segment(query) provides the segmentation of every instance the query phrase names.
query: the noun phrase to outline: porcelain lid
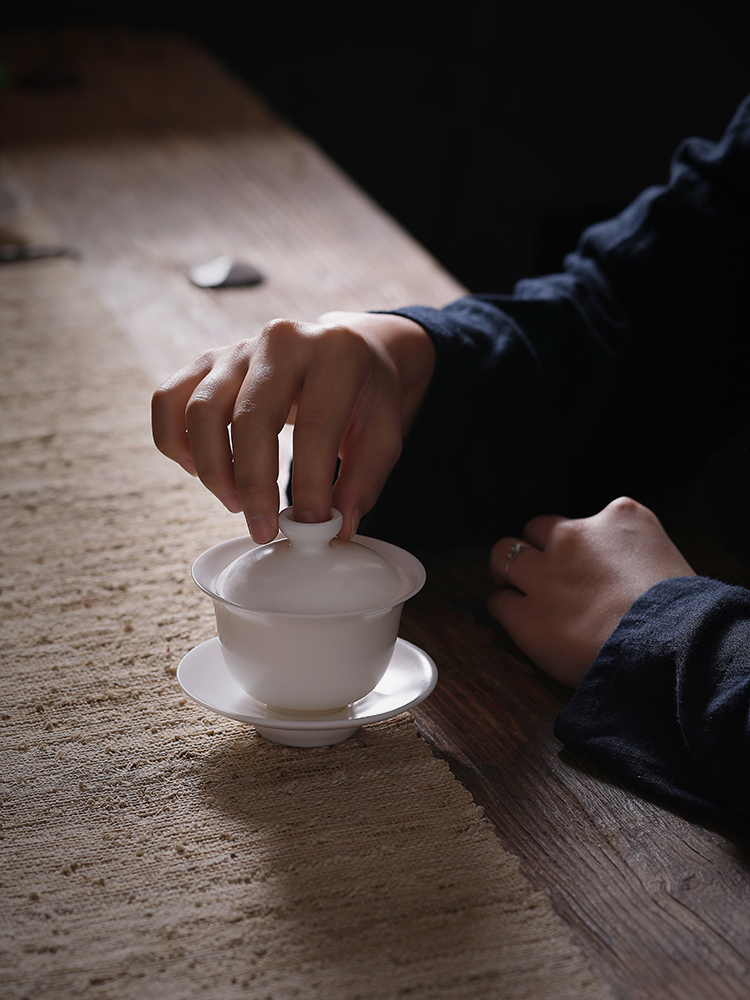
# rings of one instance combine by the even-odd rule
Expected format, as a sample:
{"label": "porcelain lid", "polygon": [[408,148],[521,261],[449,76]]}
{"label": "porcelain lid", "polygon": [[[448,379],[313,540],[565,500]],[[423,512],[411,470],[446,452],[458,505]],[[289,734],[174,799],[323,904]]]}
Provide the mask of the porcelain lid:
{"label": "porcelain lid", "polygon": [[400,569],[378,552],[355,541],[343,541],[335,537],[343,521],[342,514],[332,509],[332,519],[321,523],[303,523],[292,520],[292,509],[288,508],[279,515],[280,528],[286,537],[249,550],[230,563],[221,573],[216,582],[216,591],[219,597],[249,610],[301,614],[334,614],[369,610],[397,603],[411,590],[412,583]]}

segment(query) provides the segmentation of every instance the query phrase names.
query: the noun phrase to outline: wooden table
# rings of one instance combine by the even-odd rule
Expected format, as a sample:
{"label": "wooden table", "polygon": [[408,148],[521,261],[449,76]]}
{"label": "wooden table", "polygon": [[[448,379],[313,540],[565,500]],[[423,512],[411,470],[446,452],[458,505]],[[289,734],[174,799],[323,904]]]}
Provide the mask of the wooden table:
{"label": "wooden table", "polygon": [[[379,308],[413,303],[440,304],[462,293],[461,287],[312,145],[198,50],[174,39],[123,32],[79,31],[56,36],[55,63],[51,68],[49,38],[32,34],[6,39],[3,53],[15,83],[1,96],[2,172],[25,186],[41,214],[34,219],[39,239],[60,241],[79,251],[81,272],[137,348],[155,384],[206,347],[252,334],[276,314],[310,320],[328,308]],[[404,615],[403,634],[435,657],[441,675],[438,689],[414,714],[421,733],[483,806],[506,847],[519,856],[524,873],[549,898],[616,997],[628,1000],[750,997],[750,878],[746,843],[673,815],[566,756],[552,734],[553,720],[568,694],[525,660],[483,608],[490,585],[485,551],[469,549],[445,554],[429,566],[429,584]],[[189,266],[223,253],[248,258],[267,278],[254,289],[207,291],[193,287],[184,276]],[[750,574],[690,531],[698,567],[748,584]],[[3,229],[2,242],[14,239],[12,222]]]}

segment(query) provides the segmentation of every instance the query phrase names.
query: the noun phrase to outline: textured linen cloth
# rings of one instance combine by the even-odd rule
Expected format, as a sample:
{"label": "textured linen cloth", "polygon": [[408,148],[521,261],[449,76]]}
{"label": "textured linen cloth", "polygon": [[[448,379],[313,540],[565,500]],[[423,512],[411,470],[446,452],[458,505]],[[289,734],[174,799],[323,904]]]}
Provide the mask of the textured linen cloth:
{"label": "textured linen cloth", "polygon": [[[174,677],[181,655],[216,632],[211,603],[190,581],[190,563],[205,547],[246,531],[204,489],[156,452],[149,435],[149,386],[128,345],[70,261],[48,259],[0,269],[2,425],[0,429],[0,606],[0,801],[0,995],[8,1000],[182,1000],[189,997],[353,1000],[511,998],[515,1000],[603,1000],[609,995],[543,894],[533,889],[445,763],[434,758],[408,714],[371,726],[337,746],[299,750],[267,742],[251,727],[208,712],[186,698]],[[54,235],[40,227],[35,238],[53,243]]]}

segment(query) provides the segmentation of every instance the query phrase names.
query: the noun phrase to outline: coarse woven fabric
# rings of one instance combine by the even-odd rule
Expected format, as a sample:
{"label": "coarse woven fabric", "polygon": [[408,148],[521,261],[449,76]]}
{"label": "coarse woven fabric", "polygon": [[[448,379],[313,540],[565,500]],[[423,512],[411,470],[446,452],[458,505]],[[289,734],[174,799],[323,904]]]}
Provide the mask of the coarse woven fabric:
{"label": "coarse woven fabric", "polygon": [[359,736],[331,748],[298,750],[267,743],[252,728],[205,712],[184,697],[174,677],[181,654],[215,633],[211,604],[189,581],[189,562],[208,545],[240,533],[239,524],[201,488],[154,451],[148,427],[149,386],[127,342],[83,282],[74,261],[50,260],[3,266],[0,272],[3,419],[1,424],[2,666],[0,681],[3,819],[0,876],[1,951],[0,994],[7,998],[265,998],[476,998],[586,1000],[606,994],[542,894],[533,891],[465,790],[420,739],[409,715],[360,730]]}

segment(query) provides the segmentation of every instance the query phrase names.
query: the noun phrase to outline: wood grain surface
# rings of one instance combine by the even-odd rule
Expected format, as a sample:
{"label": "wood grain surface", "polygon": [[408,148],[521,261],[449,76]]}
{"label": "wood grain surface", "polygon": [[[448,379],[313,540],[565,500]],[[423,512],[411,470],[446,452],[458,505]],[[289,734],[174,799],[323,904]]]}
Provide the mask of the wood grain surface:
{"label": "wood grain surface", "polygon": [[[280,316],[311,321],[330,309],[378,309],[418,302],[437,305],[461,294],[463,290],[427,253],[307,139],[281,119],[206,54],[186,42],[158,35],[94,29],[58,33],[54,55],[78,80],[65,88],[31,89],[22,82],[51,58],[43,36],[21,33],[5,38],[2,51],[12,83],[0,97],[1,165],[23,185],[54,222],[61,239],[79,251],[82,272],[137,345],[149,370],[160,380],[207,348],[257,334],[270,319]],[[225,253],[250,261],[266,279],[252,288],[206,290],[193,287],[186,278],[188,268]]]}
{"label": "wood grain surface", "polygon": [[[22,86],[23,77],[50,62],[49,38],[32,33],[5,37],[3,51],[13,82],[0,97],[1,171],[24,186],[53,229],[39,228],[40,238],[59,240],[80,252],[80,271],[133,343],[156,384],[205,348],[255,334],[274,316],[310,319],[331,308],[380,308],[416,302],[439,305],[462,293],[460,286],[310,143],[201,52],[177,39],[114,31],[62,32],[56,39],[55,57],[76,77],[76,85],[42,90]],[[414,714],[422,735],[484,807],[505,846],[519,856],[526,877],[548,897],[620,1000],[744,1000],[750,996],[750,881],[746,843],[673,814],[562,754],[551,727],[568,694],[525,660],[483,608],[490,585],[486,552],[475,549],[449,553],[429,565],[429,584],[405,613],[402,634],[434,656],[441,674],[437,690]],[[252,289],[197,290],[184,276],[188,267],[225,252],[247,259],[266,276]],[[748,575],[713,540],[684,524],[685,544],[696,548],[695,567],[747,583]],[[3,243],[13,239],[12,222],[3,228]]]}
{"label": "wood grain surface", "polygon": [[[529,881],[548,894],[556,910],[572,928],[600,974],[620,998],[744,998],[749,995],[750,923],[750,878],[747,842],[692,822],[642,798],[564,752],[552,733],[553,719],[570,694],[527,661],[483,609],[491,587],[485,551],[476,549],[447,553],[429,566],[428,586],[406,609],[403,634],[435,657],[441,681],[429,701],[413,710],[419,730],[486,810],[505,846],[519,856]],[[714,543],[684,524],[695,552],[703,549],[716,574],[738,582],[749,582],[747,573]]]}

